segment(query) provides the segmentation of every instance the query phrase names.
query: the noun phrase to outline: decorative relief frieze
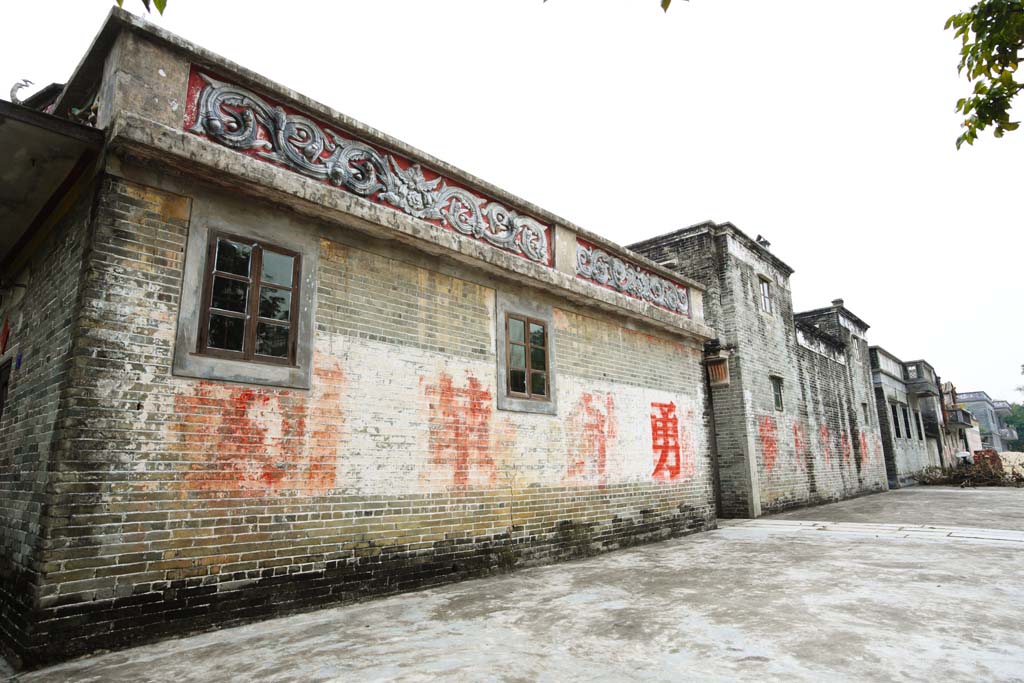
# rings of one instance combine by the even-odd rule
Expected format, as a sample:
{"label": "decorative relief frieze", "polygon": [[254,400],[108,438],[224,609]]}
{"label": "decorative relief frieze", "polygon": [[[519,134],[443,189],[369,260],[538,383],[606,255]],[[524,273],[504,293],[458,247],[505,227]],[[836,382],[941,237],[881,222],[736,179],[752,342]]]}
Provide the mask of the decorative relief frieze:
{"label": "decorative relief frieze", "polygon": [[578,276],[598,283],[634,298],[645,301],[680,315],[689,316],[689,293],[687,288],[653,274],[638,266],[621,259],[581,240],[577,240],[576,272]]}
{"label": "decorative relief frieze", "polygon": [[545,265],[551,265],[550,227],[464,188],[453,186],[437,173],[428,178],[419,164],[385,152],[359,140],[346,137],[323,124],[275,105],[246,89],[194,71],[192,81],[199,79],[196,87],[190,88],[189,109],[193,122],[189,130],[229,147],[271,162],[413,216],[445,227]]}

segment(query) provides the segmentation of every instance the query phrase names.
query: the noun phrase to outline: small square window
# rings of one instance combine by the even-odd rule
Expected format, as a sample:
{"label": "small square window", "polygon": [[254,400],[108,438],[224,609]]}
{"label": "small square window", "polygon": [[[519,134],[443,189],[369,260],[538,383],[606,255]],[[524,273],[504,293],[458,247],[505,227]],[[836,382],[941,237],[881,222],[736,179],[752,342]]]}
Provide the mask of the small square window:
{"label": "small square window", "polygon": [[764,278],[760,278],[760,304],[761,310],[768,313],[772,313],[772,293],[771,282]]}
{"label": "small square window", "polygon": [[204,277],[204,290],[196,353],[239,360],[278,364],[295,365],[301,257],[295,252],[261,242],[224,234],[215,233],[211,236]]}
{"label": "small square window", "polygon": [[534,400],[548,400],[550,395],[548,360],[548,335],[546,322],[509,313],[506,317],[506,351],[507,371],[506,388],[509,396]]}
{"label": "small square window", "polygon": [[783,397],[783,379],[779,377],[774,376],[770,377],[775,410],[780,411],[784,410]]}

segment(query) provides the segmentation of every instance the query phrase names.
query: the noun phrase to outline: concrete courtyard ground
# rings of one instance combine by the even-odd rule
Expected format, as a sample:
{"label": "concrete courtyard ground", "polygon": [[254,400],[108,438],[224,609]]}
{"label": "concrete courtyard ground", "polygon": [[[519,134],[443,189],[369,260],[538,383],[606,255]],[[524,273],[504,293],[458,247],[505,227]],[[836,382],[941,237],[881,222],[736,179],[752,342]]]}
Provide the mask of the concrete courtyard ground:
{"label": "concrete courtyard ground", "polygon": [[896,491],[751,521],[726,522],[716,531],[591,558],[214,632],[86,658],[15,677],[19,683],[82,681],[554,681],[1024,681],[1024,489],[965,490],[923,487]]}

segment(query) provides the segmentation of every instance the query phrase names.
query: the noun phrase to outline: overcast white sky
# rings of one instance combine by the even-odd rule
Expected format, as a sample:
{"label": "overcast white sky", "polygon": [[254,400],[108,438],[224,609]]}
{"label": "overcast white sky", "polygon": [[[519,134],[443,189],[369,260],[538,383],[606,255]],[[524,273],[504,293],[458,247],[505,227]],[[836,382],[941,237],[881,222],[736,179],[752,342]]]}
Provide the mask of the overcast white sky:
{"label": "overcast white sky", "polygon": [[[796,270],[792,282],[796,310],[825,306],[836,296],[872,326],[868,339],[907,360],[924,358],[962,391],[977,390],[1017,402],[1024,352],[1024,181],[1024,131],[955,151],[959,118],[952,107],[970,86],[956,75],[957,46],[943,21],[972,0],[862,0],[857,3],[819,0],[677,0],[666,16],[654,0],[337,0],[326,2],[232,0],[169,0],[166,16],[150,18],[168,29],[624,245],[707,219],[732,222],[752,236],[763,233],[772,243],[772,251]],[[24,76],[40,85],[67,79],[112,6],[107,0],[4,2],[0,63],[0,93]],[[142,13],[141,0],[125,0],[125,8]]]}

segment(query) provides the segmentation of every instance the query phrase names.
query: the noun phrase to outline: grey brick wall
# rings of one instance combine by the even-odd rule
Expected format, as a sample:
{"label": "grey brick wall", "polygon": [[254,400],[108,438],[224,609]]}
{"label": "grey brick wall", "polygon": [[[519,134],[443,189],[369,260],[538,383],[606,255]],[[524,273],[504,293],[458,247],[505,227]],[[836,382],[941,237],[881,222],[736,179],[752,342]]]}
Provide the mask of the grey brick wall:
{"label": "grey brick wall", "polygon": [[[712,476],[700,350],[679,338],[554,299],[547,293],[493,281],[456,264],[420,256],[413,250],[311,223],[303,229],[320,231],[313,388],[309,391],[177,377],[171,371],[190,212],[196,201],[186,181],[173,181],[173,192],[109,176],[103,183],[83,278],[63,414],[63,435],[50,472],[49,541],[40,560],[36,621],[20,646],[29,661],[40,662],[187,630],[236,622],[573,557],[713,527]],[[558,416],[496,411],[495,292],[501,286],[553,305],[557,360]],[[655,477],[659,456],[651,431],[658,405],[678,419],[679,468]],[[210,205],[239,201],[206,188],[200,196]]]}
{"label": "grey brick wall", "polygon": [[60,424],[61,401],[74,361],[71,353],[84,252],[87,243],[93,192],[85,190],[79,203],[62,219],[24,271],[11,275],[14,281],[27,287],[11,289],[0,310],[0,320],[8,319],[11,326],[10,346],[0,362],[12,361],[11,387],[0,427],[0,589],[0,629],[5,643],[17,656],[27,648],[32,613],[39,595],[41,578],[49,568],[42,552],[51,545],[46,529],[54,512],[47,485],[47,473],[57,467],[56,456],[63,442]]}

